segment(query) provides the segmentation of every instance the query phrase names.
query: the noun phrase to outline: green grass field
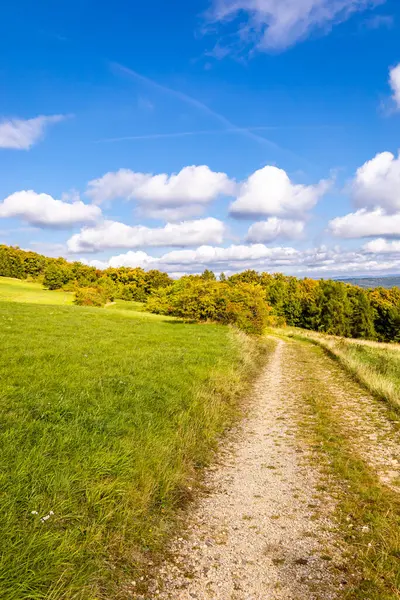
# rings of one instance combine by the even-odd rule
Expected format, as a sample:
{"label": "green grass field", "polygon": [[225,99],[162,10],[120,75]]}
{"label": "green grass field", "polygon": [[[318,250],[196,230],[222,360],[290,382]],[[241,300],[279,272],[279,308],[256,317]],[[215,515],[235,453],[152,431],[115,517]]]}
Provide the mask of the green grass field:
{"label": "green grass field", "polygon": [[127,308],[97,309],[69,306],[71,295],[43,290],[37,284],[0,279],[0,437],[1,443],[0,468],[0,597],[5,600],[94,600],[130,597],[126,582],[137,576],[148,553],[159,550],[172,525],[177,508],[190,496],[198,468],[206,463],[219,435],[235,415],[238,399],[246,387],[246,376],[254,370],[260,354],[255,343],[223,326],[185,324]]}
{"label": "green grass field", "polygon": [[71,305],[73,302],[73,293],[62,291],[51,291],[46,289],[39,283],[29,282],[25,280],[21,280],[2,277],[0,279],[0,301],[7,301],[39,304],[62,305]]}

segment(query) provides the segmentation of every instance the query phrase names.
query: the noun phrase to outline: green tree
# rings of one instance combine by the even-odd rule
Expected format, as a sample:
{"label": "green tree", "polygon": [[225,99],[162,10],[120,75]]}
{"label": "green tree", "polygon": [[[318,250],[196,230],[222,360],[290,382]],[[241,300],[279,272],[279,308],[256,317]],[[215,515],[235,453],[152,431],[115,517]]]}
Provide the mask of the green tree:
{"label": "green tree", "polygon": [[299,323],[299,326],[306,329],[318,330],[320,318],[320,305],[318,301],[319,289],[319,282],[308,278],[306,278],[301,281],[300,287],[301,293],[301,319]]}
{"label": "green tree", "polygon": [[167,273],[156,270],[150,270],[145,273],[145,293],[149,294],[158,289],[168,287],[173,281]]}
{"label": "green tree", "polygon": [[380,341],[400,341],[400,291],[397,287],[390,290],[382,288],[377,288],[369,291],[369,297],[374,313],[374,323],[377,336]]}
{"label": "green tree", "polygon": [[260,283],[261,276],[254,270],[247,270],[240,273],[235,274],[229,277],[228,281],[233,284],[240,283],[249,283],[256,284]]}
{"label": "green tree", "polygon": [[44,275],[43,285],[50,290],[54,290],[62,288],[69,280],[68,272],[64,265],[56,262],[52,262],[47,265],[45,270]]}
{"label": "green tree", "polygon": [[30,276],[34,278],[37,278],[43,275],[48,259],[42,255],[29,251],[25,251],[27,252],[22,252],[22,259],[24,271],[26,276]]}
{"label": "green tree", "polygon": [[359,287],[352,286],[348,286],[347,292],[352,306],[350,328],[351,326],[351,336],[357,338],[373,339],[376,337],[376,333],[374,323],[374,312],[367,292]]}
{"label": "green tree", "polygon": [[71,278],[80,286],[88,286],[92,285],[97,282],[101,272],[94,267],[89,266],[77,261],[70,264],[71,274]]}
{"label": "green tree", "polygon": [[210,281],[215,281],[216,279],[216,277],[213,271],[207,269],[202,273],[201,277],[203,280]]}
{"label": "green tree", "polygon": [[23,252],[18,248],[1,245],[0,248],[0,276],[17,278],[22,279],[26,277],[22,258]]}
{"label": "green tree", "polygon": [[320,294],[319,298],[320,306],[320,311],[318,329],[330,334],[342,336],[349,336],[351,331],[351,304],[347,295],[346,284],[339,282],[321,280],[320,285]]}

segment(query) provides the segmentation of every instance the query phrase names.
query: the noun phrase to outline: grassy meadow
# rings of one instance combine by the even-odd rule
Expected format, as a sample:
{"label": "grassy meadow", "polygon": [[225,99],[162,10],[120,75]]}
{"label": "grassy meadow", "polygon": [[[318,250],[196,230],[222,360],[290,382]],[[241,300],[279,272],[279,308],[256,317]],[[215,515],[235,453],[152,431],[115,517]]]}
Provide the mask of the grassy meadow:
{"label": "grassy meadow", "polygon": [[338,360],[355,378],[375,395],[386,401],[396,412],[400,411],[400,344],[381,343],[372,341],[331,336],[310,331],[288,328],[279,332],[285,335],[309,341],[322,347],[333,357]]}
{"label": "grassy meadow", "polygon": [[5,277],[0,277],[0,301],[7,301],[29,303],[36,304],[69,305],[73,304],[73,293],[61,290],[54,292],[44,288],[40,283]]}
{"label": "grassy meadow", "polygon": [[219,436],[237,413],[238,402],[262,354],[259,343],[224,326],[188,324],[141,312],[139,307],[121,303],[102,309],[71,306],[71,296],[64,292],[50,292],[33,283],[0,278],[0,437],[1,443],[0,468],[0,597],[5,600],[98,600],[129,597],[130,590],[126,583],[139,576],[146,557],[159,550],[172,526],[175,512],[192,493],[198,469],[207,462]]}

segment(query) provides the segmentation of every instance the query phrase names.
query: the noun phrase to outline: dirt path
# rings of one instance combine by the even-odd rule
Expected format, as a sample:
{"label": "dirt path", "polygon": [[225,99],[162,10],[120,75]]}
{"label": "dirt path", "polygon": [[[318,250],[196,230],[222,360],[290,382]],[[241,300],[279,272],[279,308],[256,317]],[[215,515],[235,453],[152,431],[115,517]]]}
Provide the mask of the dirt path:
{"label": "dirt path", "polygon": [[206,481],[208,493],[203,495],[190,518],[183,536],[173,542],[169,555],[170,559],[162,565],[146,599],[150,597],[174,600],[291,600],[324,600],[337,598],[342,584],[335,568],[340,560],[332,521],[333,501],[320,491],[321,475],[308,463],[307,448],[301,445],[296,433],[299,414],[299,389],[303,383],[301,360],[297,361],[296,344],[278,340],[275,351],[255,388],[252,407],[247,418],[225,449],[220,465],[209,471]]}
{"label": "dirt path", "polygon": [[307,344],[295,344],[294,348],[298,359],[302,360],[304,370],[311,374],[314,381],[314,386],[318,384],[319,388],[329,395],[331,408],[340,422],[342,431],[353,446],[355,452],[367,463],[382,482],[396,492],[400,492],[400,438],[399,419],[388,418],[388,406],[383,402],[378,401],[368,392],[349,377],[339,364],[331,359],[318,348],[312,348]]}

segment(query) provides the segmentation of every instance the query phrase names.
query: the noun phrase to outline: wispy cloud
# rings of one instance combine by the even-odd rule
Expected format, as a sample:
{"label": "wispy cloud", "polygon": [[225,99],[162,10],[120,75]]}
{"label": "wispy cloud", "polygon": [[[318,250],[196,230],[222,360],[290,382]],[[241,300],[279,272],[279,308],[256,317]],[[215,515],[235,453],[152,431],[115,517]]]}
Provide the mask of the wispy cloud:
{"label": "wispy cloud", "polygon": [[147,98],[139,95],[138,100],[138,107],[140,110],[147,111],[153,111],[155,107],[153,102],[152,102]]}
{"label": "wispy cloud", "polygon": [[247,128],[242,128],[238,127],[231,121],[221,114],[194,97],[180,91],[161,84],[156,81],[141,74],[129,68],[118,63],[111,63],[111,67],[117,72],[121,73],[157,90],[162,93],[172,96],[185,103],[195,108],[219,122],[224,128],[224,130],[233,130],[265,146],[279,150],[283,150],[279,145]]}
{"label": "wispy cloud", "polygon": [[400,110],[400,63],[390,69],[389,80],[390,86],[392,89],[393,94],[392,97],[394,101],[397,110]]}
{"label": "wispy cloud", "polygon": [[315,31],[329,31],[333,25],[345,21],[354,13],[367,10],[383,3],[387,0],[238,0],[212,0],[210,10],[207,15],[209,22],[215,25],[217,23],[230,24],[228,48],[232,51],[246,49],[262,51],[282,51],[311,35]]}
{"label": "wispy cloud", "polygon": [[0,122],[0,148],[24,150],[28,150],[36,143],[42,139],[46,129],[49,125],[57,123],[67,118],[67,115],[60,115],[44,116],[42,115],[37,117],[25,120],[21,119],[5,119]]}
{"label": "wispy cloud", "polygon": [[387,15],[377,14],[365,19],[362,25],[365,29],[374,29],[372,30],[378,29],[382,27],[389,29],[394,26],[394,17],[391,15]]}

